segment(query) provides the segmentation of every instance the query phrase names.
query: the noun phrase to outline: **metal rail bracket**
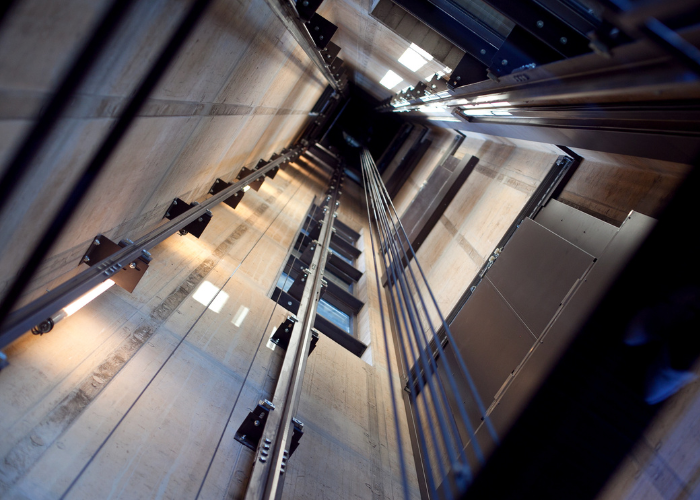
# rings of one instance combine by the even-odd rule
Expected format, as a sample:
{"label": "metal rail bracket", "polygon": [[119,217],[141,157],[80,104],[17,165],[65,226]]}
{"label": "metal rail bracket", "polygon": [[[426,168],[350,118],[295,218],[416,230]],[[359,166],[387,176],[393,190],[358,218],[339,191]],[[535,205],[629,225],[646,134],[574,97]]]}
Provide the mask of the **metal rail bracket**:
{"label": "metal rail bracket", "polygon": [[[235,209],[242,199],[245,193],[245,190],[240,190],[228,198],[223,202],[232,208]],[[219,178],[217,178],[213,184],[209,191],[210,194],[214,195],[232,185],[231,184]]]}
{"label": "metal rail bracket", "polygon": [[[148,269],[150,260],[150,255],[143,254],[128,265],[115,272],[110,278],[120,287],[131,293],[135,288]],[[82,262],[92,266],[132,243],[125,241],[121,241],[118,245],[105,236],[100,234],[93,239],[87,251],[82,258]]]}
{"label": "metal rail bracket", "polygon": [[327,46],[338,27],[315,12],[310,20],[305,23],[306,26],[317,48],[322,49]]}
{"label": "metal rail bracket", "polygon": [[[205,213],[179,231],[181,235],[192,234],[195,238],[200,238],[200,237],[210,221],[212,217],[211,212],[207,210]],[[172,220],[186,212],[198,204],[196,201],[191,204],[187,203],[178,198],[175,198],[163,217]]]}
{"label": "metal rail bracket", "polygon": [[[236,180],[240,180],[250,175],[256,170],[260,168],[260,161],[257,167],[251,170],[243,166],[237,175]],[[262,176],[248,184],[250,188],[258,192],[266,177]]]}

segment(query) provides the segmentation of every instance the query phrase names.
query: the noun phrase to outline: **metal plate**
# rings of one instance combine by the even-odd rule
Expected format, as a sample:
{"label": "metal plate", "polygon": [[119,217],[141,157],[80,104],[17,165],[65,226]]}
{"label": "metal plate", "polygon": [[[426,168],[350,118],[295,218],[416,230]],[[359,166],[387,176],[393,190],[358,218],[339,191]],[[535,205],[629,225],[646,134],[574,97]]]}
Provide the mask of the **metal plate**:
{"label": "metal plate", "polygon": [[[223,201],[232,208],[235,209],[242,199],[245,193],[244,191],[240,191]],[[209,193],[213,195],[230,186],[232,184],[217,178],[214,183],[210,189]]]}
{"label": "metal plate", "polygon": [[596,257],[600,256],[617,232],[617,227],[556,200],[550,200],[546,206],[535,216],[535,221],[578,247]]}
{"label": "metal plate", "polygon": [[305,23],[306,26],[314,42],[319,49],[323,49],[327,46],[338,27],[315,12],[310,20]]}
{"label": "metal plate", "polygon": [[[248,184],[249,187],[257,192],[259,190],[265,179],[265,177],[263,176],[259,178]],[[254,172],[254,170],[247,169],[246,167],[242,167],[237,176],[235,180],[240,180],[248,176]]]}
{"label": "metal plate", "polygon": [[649,217],[633,212],[628,220],[614,237],[606,249],[601,255],[579,290],[572,296],[568,304],[536,350],[504,394],[500,404],[493,413],[492,418],[497,428],[507,431],[569,345],[580,328],[606,292],[608,288],[649,233],[655,221]]}
{"label": "metal plate", "polygon": [[[130,293],[133,291],[147,270],[149,265],[147,261],[143,258],[139,257],[133,261],[130,265],[123,268],[115,273],[110,277],[116,284]],[[92,242],[82,261],[85,261],[85,256],[90,260],[85,263],[92,265],[97,263],[118,251],[123,247],[113,242],[107,237],[99,234]]]}
{"label": "metal plate", "polygon": [[333,74],[336,74],[344,64],[344,62],[340,57],[336,57],[332,64],[331,65],[330,69]]}
{"label": "metal plate", "polygon": [[[470,371],[484,405],[488,407],[494,397],[511,373],[521,362],[536,340],[498,292],[488,281],[482,281],[452,324],[451,329],[456,345]],[[481,418],[476,405],[469,391],[467,382],[454,365],[452,370],[463,401],[474,426],[478,425]]]}
{"label": "metal plate", "polygon": [[321,55],[325,63],[331,65],[338,55],[341,49],[340,47],[332,42],[329,42],[325,48],[321,50]]}
{"label": "metal plate", "polygon": [[564,298],[576,282],[586,272],[595,258],[527,217],[521,224],[485,277],[489,280],[535,335],[539,336],[550,321]]}

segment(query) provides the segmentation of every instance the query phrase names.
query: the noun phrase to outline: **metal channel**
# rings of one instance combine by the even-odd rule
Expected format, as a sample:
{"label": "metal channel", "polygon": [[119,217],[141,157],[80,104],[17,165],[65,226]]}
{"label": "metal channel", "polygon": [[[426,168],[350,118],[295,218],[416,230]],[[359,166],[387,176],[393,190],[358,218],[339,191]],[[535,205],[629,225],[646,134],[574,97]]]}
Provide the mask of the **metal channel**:
{"label": "metal channel", "polygon": [[0,349],[4,347],[22,335],[34,326],[64,307],[120,270],[148,250],[197,219],[208,210],[283,163],[297,157],[304,148],[294,148],[243,179],[235,183],[203,202],[144,236],[135,242],[89,268],[27,305],[9,314],[1,329],[0,338]]}
{"label": "metal channel", "polygon": [[296,414],[300,398],[313,324],[316,314],[317,304],[320,297],[322,276],[328,254],[339,194],[338,190],[340,174],[335,174],[330,184],[330,193],[326,198],[327,205],[318,242],[309,269],[309,274],[298,314],[299,321],[294,326],[273,397],[274,410],[270,412],[255,458],[254,465],[245,498],[248,500],[273,499],[280,497],[283,487],[287,452],[292,435],[292,419]]}
{"label": "metal channel", "polygon": [[316,45],[308,31],[304,25],[295,7],[290,0],[266,0],[267,3],[311,60],[318,68],[335,91],[341,91],[339,83],[333,76],[316,47]]}

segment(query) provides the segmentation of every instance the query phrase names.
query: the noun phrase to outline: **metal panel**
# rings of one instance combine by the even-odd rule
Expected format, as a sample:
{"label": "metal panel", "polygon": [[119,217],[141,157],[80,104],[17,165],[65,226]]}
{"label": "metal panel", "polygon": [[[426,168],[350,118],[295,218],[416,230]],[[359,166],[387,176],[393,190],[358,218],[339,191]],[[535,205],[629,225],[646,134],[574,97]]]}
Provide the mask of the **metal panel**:
{"label": "metal panel", "polygon": [[[456,344],[473,377],[482,400],[488,405],[510,374],[520,363],[535,342],[534,338],[495,288],[488,282],[482,282],[452,324],[451,328]],[[465,389],[462,397],[465,402],[470,399],[467,382],[463,380],[458,370],[452,369],[458,386]],[[480,416],[473,404],[466,409],[471,411],[472,421],[475,426],[480,422]]]}
{"label": "metal panel", "polygon": [[491,282],[529,328],[535,336],[539,337],[576,281],[583,276],[594,260],[593,256],[583,251],[527,217],[521,224],[487,274],[486,279]]}
{"label": "metal panel", "polygon": [[633,212],[614,237],[608,246],[598,259],[585,281],[574,295],[525,365],[515,378],[492,415],[492,421],[499,428],[507,431],[555,364],[616,277],[649,233],[655,222],[652,218]]}
{"label": "metal panel", "polygon": [[599,257],[617,232],[617,227],[556,200],[552,200],[535,216],[535,221],[593,256]]}

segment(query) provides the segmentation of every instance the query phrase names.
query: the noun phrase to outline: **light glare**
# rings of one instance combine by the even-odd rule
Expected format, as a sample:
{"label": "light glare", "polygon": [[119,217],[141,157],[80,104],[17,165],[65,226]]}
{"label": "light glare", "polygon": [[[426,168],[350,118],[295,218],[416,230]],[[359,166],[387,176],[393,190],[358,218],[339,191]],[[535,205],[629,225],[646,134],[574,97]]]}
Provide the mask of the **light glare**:
{"label": "light glare", "polygon": [[408,68],[412,71],[415,72],[424,66],[428,62],[417,52],[409,47],[398,60],[402,64]]}
{"label": "light glare", "polygon": [[386,74],[379,83],[388,89],[392,89],[404,80],[401,77],[391,70],[388,70]]}

